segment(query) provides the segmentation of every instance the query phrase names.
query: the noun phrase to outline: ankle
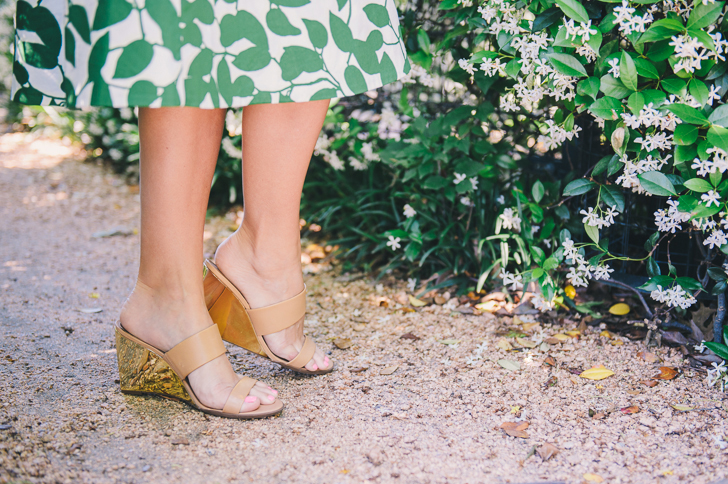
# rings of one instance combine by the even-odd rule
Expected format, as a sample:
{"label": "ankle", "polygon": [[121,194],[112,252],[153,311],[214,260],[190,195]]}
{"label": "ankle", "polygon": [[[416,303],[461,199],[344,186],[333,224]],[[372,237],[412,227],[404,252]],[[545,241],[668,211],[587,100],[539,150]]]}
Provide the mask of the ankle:
{"label": "ankle", "polygon": [[298,236],[294,237],[260,237],[243,224],[239,229],[221,244],[215,256],[220,263],[227,268],[232,265],[239,266],[243,264],[248,265],[248,272],[252,272],[261,279],[275,279],[288,278],[296,274],[300,274],[300,240]]}

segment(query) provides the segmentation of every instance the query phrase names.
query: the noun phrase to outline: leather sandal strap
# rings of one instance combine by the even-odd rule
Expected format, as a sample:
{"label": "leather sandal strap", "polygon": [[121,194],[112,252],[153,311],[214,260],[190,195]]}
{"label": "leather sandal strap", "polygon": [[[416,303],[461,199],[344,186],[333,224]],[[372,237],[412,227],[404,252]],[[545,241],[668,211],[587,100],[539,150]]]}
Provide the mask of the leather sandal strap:
{"label": "leather sandal strap", "polygon": [[314,354],[316,349],[316,346],[313,340],[308,336],[306,336],[302,349],[296,357],[288,363],[289,366],[297,368],[302,368],[310,361]]}
{"label": "leather sandal strap", "polygon": [[306,307],[306,288],[304,284],[304,289],[297,295],[289,299],[276,304],[260,308],[247,310],[248,314],[257,334],[263,336],[281,331],[291,326],[300,320],[305,315]]}
{"label": "leather sandal strap", "polygon": [[218,329],[216,325],[213,325],[189,337],[178,344],[166,353],[166,357],[174,367],[175,372],[183,379],[187,377],[193,371],[216,358],[226,353],[226,349],[223,343]]}
{"label": "leather sandal strap", "polygon": [[232,390],[224,406],[223,411],[225,413],[230,413],[234,414],[239,413],[246,397],[248,396],[250,391],[256,384],[257,380],[247,377],[242,377]]}

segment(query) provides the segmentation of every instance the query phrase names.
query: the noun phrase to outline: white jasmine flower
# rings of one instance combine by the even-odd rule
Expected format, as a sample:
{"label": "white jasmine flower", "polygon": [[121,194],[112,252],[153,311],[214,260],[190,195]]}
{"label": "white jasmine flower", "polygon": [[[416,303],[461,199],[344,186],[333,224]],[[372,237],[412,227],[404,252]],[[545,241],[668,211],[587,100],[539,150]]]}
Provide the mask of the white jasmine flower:
{"label": "white jasmine flower", "polygon": [[416,215],[416,210],[408,204],[405,204],[404,207],[403,213],[406,218],[410,218]]}
{"label": "white jasmine flower", "polygon": [[613,58],[608,61],[610,68],[608,72],[614,76],[615,78],[619,78],[620,74],[619,59],[617,58]]}
{"label": "white jasmine flower", "polygon": [[401,241],[400,237],[395,237],[391,235],[390,234],[388,242],[385,244],[388,246],[394,251],[395,251],[401,247],[400,241]]}
{"label": "white jasmine flower", "polygon": [[521,220],[516,211],[512,208],[506,208],[500,216],[501,219],[503,220],[502,225],[504,229],[520,232],[520,228]]}
{"label": "white jasmine flower", "polygon": [[720,197],[719,193],[713,190],[708,191],[708,192],[701,195],[701,200],[705,203],[707,207],[710,207],[713,202],[716,206],[720,205],[719,201]]}
{"label": "white jasmine flower", "polygon": [[416,287],[416,282],[417,282],[415,278],[408,278],[407,287],[410,292],[414,292],[414,291]]}

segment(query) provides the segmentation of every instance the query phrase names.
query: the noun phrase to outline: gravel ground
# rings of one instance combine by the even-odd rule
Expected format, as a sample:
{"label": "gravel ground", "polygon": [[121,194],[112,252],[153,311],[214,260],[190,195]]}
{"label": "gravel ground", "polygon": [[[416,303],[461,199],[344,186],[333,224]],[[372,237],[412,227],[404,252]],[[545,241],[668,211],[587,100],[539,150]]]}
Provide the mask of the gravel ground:
{"label": "gravel ground", "polygon": [[[178,403],[155,398],[124,396],[118,390],[112,326],[119,308],[134,282],[138,253],[139,199],[134,189],[98,165],[79,162],[80,153],[61,142],[10,133],[0,137],[0,482],[184,483],[271,482],[474,482],[505,483],[560,482],[671,482],[707,483],[728,476],[728,449],[721,449],[721,438],[728,439],[726,396],[705,386],[703,374],[686,367],[679,352],[668,348],[650,349],[661,361],[645,361],[640,343],[598,335],[601,329],[581,326],[581,333],[565,342],[532,349],[520,347],[508,332],[523,331],[531,341],[576,329],[579,321],[565,320],[563,326],[532,325],[536,318],[462,314],[445,305],[403,309],[403,282],[389,281],[378,287],[371,280],[344,275],[317,261],[316,247],[307,247],[315,262],[304,266],[309,287],[308,331],[336,360],[339,370],[324,377],[300,377],[231,346],[229,355],[238,371],[273,384],[287,406],[281,417],[257,421],[234,421],[204,415]],[[206,249],[211,253],[235,222],[219,217],[208,223]],[[579,377],[579,371],[602,363],[616,374],[598,382]],[[677,368],[678,377],[650,386],[641,383],[658,373],[661,366]],[[508,370],[497,363],[501,358],[520,363],[520,370]],[[679,412],[670,405],[687,405],[695,410]],[[619,410],[632,405],[639,409],[634,415]],[[509,351],[499,348],[504,339],[515,348]],[[514,421],[507,433],[500,425]]]}

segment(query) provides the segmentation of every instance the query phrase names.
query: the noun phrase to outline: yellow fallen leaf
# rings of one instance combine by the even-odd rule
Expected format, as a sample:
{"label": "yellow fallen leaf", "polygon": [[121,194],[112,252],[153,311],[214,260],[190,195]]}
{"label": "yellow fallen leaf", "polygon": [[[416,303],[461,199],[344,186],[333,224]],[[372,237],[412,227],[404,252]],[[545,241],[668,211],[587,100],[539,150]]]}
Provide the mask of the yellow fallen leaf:
{"label": "yellow fallen leaf", "polygon": [[519,406],[511,406],[511,414],[517,414],[520,410],[521,407]]}
{"label": "yellow fallen leaf", "polygon": [[512,322],[516,325],[524,324],[518,315],[514,316]]}
{"label": "yellow fallen leaf", "polygon": [[582,333],[578,330],[571,330],[565,332],[568,336],[575,337],[579,337],[581,334]]}
{"label": "yellow fallen leaf", "polygon": [[599,335],[607,338],[610,339],[612,338],[612,334],[608,331],[607,330],[603,330]]}
{"label": "yellow fallen leaf", "polygon": [[90,298],[97,299],[101,296],[99,295],[101,294],[93,292],[95,293],[90,293],[89,296]]}
{"label": "yellow fallen leaf", "polygon": [[503,350],[508,351],[512,350],[514,348],[513,347],[505,338],[501,338],[497,343],[497,347]]}
{"label": "yellow fallen leaf", "polygon": [[522,326],[523,330],[528,332],[534,329],[537,329],[540,325],[541,324],[537,322],[534,322],[530,323],[522,323]]}
{"label": "yellow fallen leaf", "polygon": [[614,339],[610,343],[610,344],[616,346],[623,345],[624,343],[623,341]]}
{"label": "yellow fallen leaf", "polygon": [[601,380],[613,375],[614,375],[614,372],[605,368],[603,365],[598,365],[594,367],[584,371],[579,375],[580,377],[592,380]]}
{"label": "yellow fallen leaf", "polygon": [[576,291],[573,285],[569,284],[564,289],[565,294],[568,298],[573,299],[576,295]]}
{"label": "yellow fallen leaf", "polygon": [[693,410],[693,407],[686,405],[681,405],[677,404],[679,405],[671,405],[672,408],[679,411],[688,411]]}
{"label": "yellow fallen leaf", "polygon": [[352,346],[353,344],[352,340],[348,338],[338,337],[340,338],[336,338],[333,342],[336,347],[343,350],[348,348]]}
{"label": "yellow fallen leaf", "polygon": [[596,474],[590,473],[585,473],[583,476],[584,479],[589,482],[600,483],[604,482],[604,478]]}
{"label": "yellow fallen leaf", "polygon": [[418,299],[411,295],[408,295],[409,303],[414,307],[421,307],[427,305],[425,304],[428,304],[423,301]]}
{"label": "yellow fallen leaf", "polygon": [[663,471],[662,472],[663,476],[673,475],[674,473],[673,471],[669,470],[665,470]]}
{"label": "yellow fallen leaf", "polygon": [[538,345],[534,342],[523,338],[517,337],[516,336],[516,341],[520,346],[528,348],[533,348],[537,346]]}
{"label": "yellow fallen leaf", "polygon": [[552,338],[554,338],[562,342],[568,341],[569,339],[569,337],[564,334],[559,333],[552,336]]}
{"label": "yellow fallen leaf", "polygon": [[490,300],[478,304],[474,306],[477,310],[488,312],[497,312],[500,308],[500,303],[494,300]]}
{"label": "yellow fallen leaf", "polygon": [[630,312],[630,308],[627,304],[623,303],[619,303],[615,304],[609,308],[609,313],[614,314],[612,315],[622,316],[627,314]]}

